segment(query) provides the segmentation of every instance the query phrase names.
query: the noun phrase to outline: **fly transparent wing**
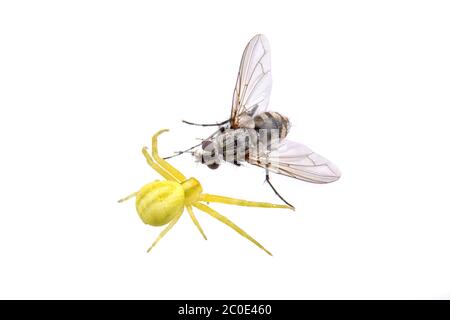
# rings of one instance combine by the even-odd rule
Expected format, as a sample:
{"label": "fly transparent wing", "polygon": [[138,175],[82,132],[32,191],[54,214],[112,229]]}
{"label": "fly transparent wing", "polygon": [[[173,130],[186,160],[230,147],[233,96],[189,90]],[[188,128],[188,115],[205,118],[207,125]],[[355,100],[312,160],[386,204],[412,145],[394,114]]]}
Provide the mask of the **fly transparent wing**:
{"label": "fly transparent wing", "polygon": [[252,117],[267,110],[269,101],[272,83],[271,74],[271,70],[270,49],[268,41],[264,35],[258,34],[251,39],[244,50],[234,91],[231,115],[231,128],[235,129],[240,127],[239,122],[240,117],[246,113]]}
{"label": "fly transparent wing", "polygon": [[249,154],[249,163],[268,169],[273,172],[305,181],[315,183],[328,183],[333,182],[339,179],[341,174],[338,168],[328,160],[314,152],[305,145],[295,142],[287,140],[283,140],[276,148],[267,153],[261,152]]}

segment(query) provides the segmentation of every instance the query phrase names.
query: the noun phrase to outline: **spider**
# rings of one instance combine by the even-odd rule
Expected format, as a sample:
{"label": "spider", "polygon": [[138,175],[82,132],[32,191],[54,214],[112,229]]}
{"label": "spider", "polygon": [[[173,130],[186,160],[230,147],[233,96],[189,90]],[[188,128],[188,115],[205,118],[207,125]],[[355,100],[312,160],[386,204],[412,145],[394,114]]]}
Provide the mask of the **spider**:
{"label": "spider", "polygon": [[212,202],[233,205],[252,207],[294,209],[286,205],[281,205],[262,202],[255,202],[216,195],[203,193],[202,187],[199,181],[194,178],[187,179],[183,174],[158,155],[158,136],[163,133],[169,131],[168,128],[157,132],[152,138],[152,155],[149,154],[147,147],[142,148],[142,152],[150,166],[166,180],[162,181],[157,180],[147,184],[138,191],[118,201],[121,202],[125,201],[136,196],[136,208],[139,215],[144,223],[154,226],[167,226],[159,235],[148,250],[148,252],[164,237],[177,222],[186,208],[193,222],[205,240],[207,239],[193,211],[194,207],[208,214],[228,226],[263,250],[269,255],[273,255],[253,238],[227,218],[208,206],[204,202],[208,203]]}

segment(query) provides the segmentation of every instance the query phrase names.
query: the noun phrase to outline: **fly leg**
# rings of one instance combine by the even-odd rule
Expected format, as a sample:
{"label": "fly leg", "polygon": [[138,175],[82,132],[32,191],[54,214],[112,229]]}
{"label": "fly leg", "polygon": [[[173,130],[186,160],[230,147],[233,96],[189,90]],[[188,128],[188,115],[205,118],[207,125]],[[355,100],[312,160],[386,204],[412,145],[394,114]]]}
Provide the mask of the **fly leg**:
{"label": "fly leg", "polygon": [[[199,143],[183,151],[178,151],[173,155],[166,157],[162,158],[165,160],[176,157],[185,153],[187,153],[196,148],[197,147],[201,146],[204,140],[208,140],[212,138],[219,133],[224,131],[225,129],[224,127],[220,127],[220,128],[208,137]],[[229,121],[228,119],[227,121]]]}
{"label": "fly leg", "polygon": [[295,207],[285,200],[278,192],[272,184],[270,180],[269,173],[269,171],[267,167],[266,168],[266,176],[265,180],[269,185],[276,195],[285,203],[292,208],[295,209]]}
{"label": "fly leg", "polygon": [[190,151],[199,146],[203,143],[201,141],[200,143],[193,146],[183,151],[176,151],[173,155],[162,158],[165,160],[173,158],[183,154],[186,153],[190,152]]}
{"label": "fly leg", "polygon": [[189,125],[200,126],[206,127],[211,126],[221,126],[228,123],[232,119],[228,119],[219,123],[209,124],[200,124],[187,121],[183,120],[181,121],[184,123]]}

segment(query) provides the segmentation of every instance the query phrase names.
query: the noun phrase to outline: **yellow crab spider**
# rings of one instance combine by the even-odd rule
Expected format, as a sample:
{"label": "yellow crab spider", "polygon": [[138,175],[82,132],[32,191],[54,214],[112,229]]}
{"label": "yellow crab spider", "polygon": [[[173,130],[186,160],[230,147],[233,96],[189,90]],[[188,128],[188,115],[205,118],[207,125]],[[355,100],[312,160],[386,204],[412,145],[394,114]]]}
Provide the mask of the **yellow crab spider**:
{"label": "yellow crab spider", "polygon": [[263,250],[270,255],[273,255],[253,238],[227,218],[214,210],[202,202],[214,202],[218,203],[242,206],[268,208],[280,208],[293,209],[289,206],[260,202],[255,202],[237,199],[216,195],[203,193],[202,187],[198,180],[194,178],[187,179],[183,174],[158,155],[158,151],[157,140],[159,135],[169,130],[165,129],[158,132],[152,137],[152,154],[150,155],[145,146],[142,150],[148,164],[157,172],[167,180],[163,181],[155,181],[147,184],[138,191],[120,200],[122,202],[136,196],[136,208],[139,215],[144,223],[154,226],[160,226],[167,225],[148,250],[148,252],[166,235],[179,219],[186,208],[193,222],[203,237],[207,239],[199,223],[194,214],[192,206],[210,215],[228,226]]}

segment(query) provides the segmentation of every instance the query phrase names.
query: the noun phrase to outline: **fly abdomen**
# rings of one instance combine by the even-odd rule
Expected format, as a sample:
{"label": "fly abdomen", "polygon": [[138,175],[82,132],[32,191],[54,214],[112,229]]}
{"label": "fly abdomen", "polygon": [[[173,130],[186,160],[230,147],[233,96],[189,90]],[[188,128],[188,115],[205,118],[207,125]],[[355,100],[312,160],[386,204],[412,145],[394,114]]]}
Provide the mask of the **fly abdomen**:
{"label": "fly abdomen", "polygon": [[264,131],[268,135],[267,139],[270,141],[272,137],[271,136],[273,131],[277,132],[278,139],[283,140],[287,135],[289,131],[290,127],[290,122],[288,118],[284,116],[277,112],[264,112],[254,117],[255,126],[255,130],[259,132]]}

